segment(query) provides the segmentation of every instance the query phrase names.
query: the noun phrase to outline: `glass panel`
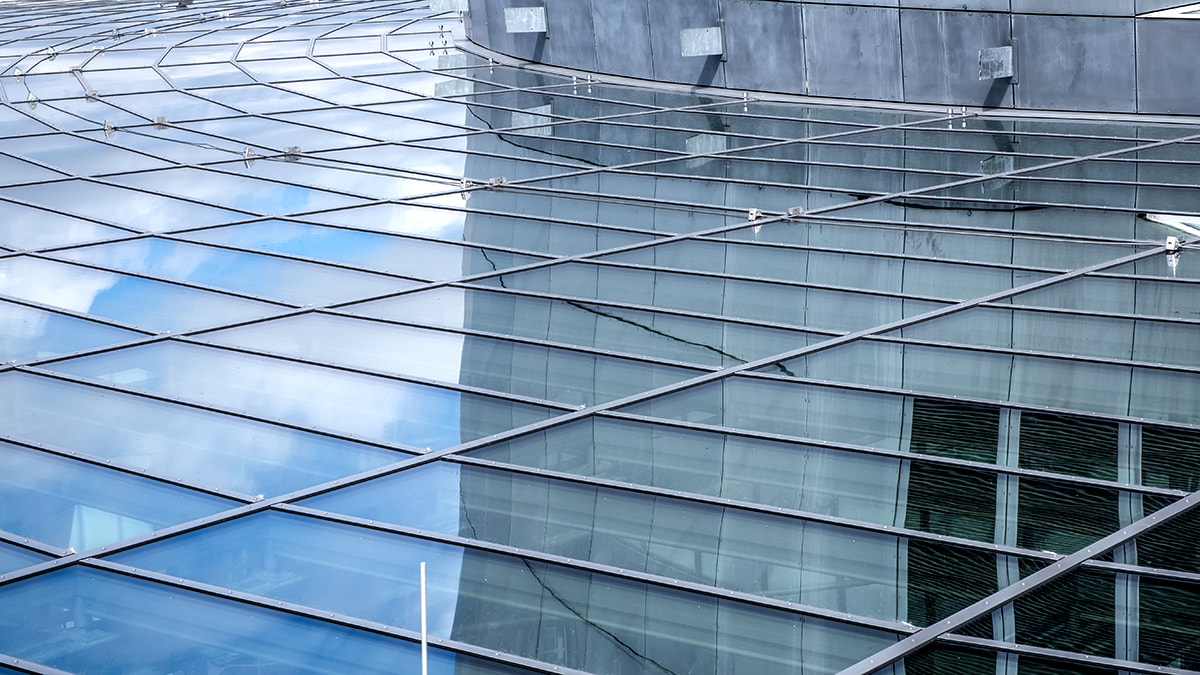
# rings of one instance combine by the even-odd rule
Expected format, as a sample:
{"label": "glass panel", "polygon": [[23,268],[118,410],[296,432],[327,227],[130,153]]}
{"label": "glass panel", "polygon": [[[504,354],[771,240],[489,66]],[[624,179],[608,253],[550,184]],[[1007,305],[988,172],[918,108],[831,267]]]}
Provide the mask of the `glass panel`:
{"label": "glass panel", "polygon": [[[122,561],[156,570],[411,629],[419,628],[419,562],[427,561],[430,634],[593,673],[635,673],[651,668],[679,672],[725,659],[735,660],[755,672],[782,672],[800,663],[814,672],[831,672],[889,643],[889,634],[792,614],[518,558],[336,525],[297,516],[276,514],[249,518],[122,555]],[[734,646],[756,641],[753,654]]]}
{"label": "glass panel", "polygon": [[363,315],[403,321],[411,321],[451,328],[464,328],[567,343],[692,363],[712,365],[735,365],[823,340],[825,336],[768,327],[742,324],[692,316],[651,312],[577,301],[533,297],[487,290],[446,287],[350,306],[347,311]]}
{"label": "glass panel", "polygon": [[13,545],[0,541],[0,575],[19,570],[49,560],[47,556]]}
{"label": "glass panel", "polygon": [[830,331],[855,330],[899,320],[907,313],[918,313],[939,306],[928,302],[845,291],[778,284],[761,281],[704,277],[675,272],[624,268],[582,263],[569,263],[548,268],[482,279],[477,283],[513,289],[673,309],[718,316],[722,315]]}
{"label": "glass panel", "polygon": [[325,191],[293,185],[287,185],[241,176],[236,176],[191,169],[174,169],[116,177],[113,181],[157,193],[171,194],[244,211],[276,215],[280,214],[334,208],[357,204],[359,200]]}
{"label": "glass panel", "polygon": [[[903,620],[904,580],[897,577],[904,541],[895,537],[825,524],[493,470],[439,463],[424,466],[302,502],[314,508],[554,554],[888,620]],[[404,501],[383,498],[385,494],[407,494]]]}
{"label": "glass panel", "polygon": [[118,70],[94,70],[89,68],[82,75],[93,90],[99,91],[102,95],[153,91],[169,89],[169,84],[151,68],[122,68]]}
{"label": "glass panel", "polygon": [[[169,164],[161,160],[115,146],[67,134],[51,135],[10,139],[0,143],[0,149],[22,157],[37,161],[75,175],[90,175],[123,171],[132,171],[165,167]],[[78,182],[60,184],[59,189],[70,191]],[[17,194],[30,194],[35,188],[28,188]],[[61,200],[50,205],[63,206]]]}
{"label": "glass panel", "polygon": [[209,86],[224,85],[251,84],[254,80],[230,63],[207,63],[200,65],[186,65],[166,66],[161,68],[161,72],[170,80],[180,87],[190,89]]}
{"label": "glass panel", "polygon": [[701,424],[720,425],[743,429],[896,450],[900,450],[905,397],[873,392],[864,392],[788,382],[733,377],[626,407],[621,411]]}
{"label": "glass panel", "polygon": [[145,238],[115,243],[54,252],[56,257],[142,274],[222,288],[299,305],[332,303],[357,298],[376,296],[413,287],[414,282],[334,267],[252,253],[153,238]]}
{"label": "glass panel", "polygon": [[1010,672],[1026,675],[1121,675],[1124,671],[1092,665],[1085,665],[1077,661],[1065,662],[1039,659],[1029,655],[980,649],[969,650],[965,648],[951,647],[939,643],[905,659],[891,669],[879,669],[872,675],[891,675],[907,673],[919,673],[923,675],[957,675],[961,673]]}
{"label": "glass panel", "polygon": [[[188,122],[180,123],[180,127],[201,133],[238,141],[257,148],[272,150],[274,154],[290,146],[300,146],[306,151],[352,146],[362,143],[362,139],[335,131],[297,125],[265,117],[248,117]],[[276,101],[285,95],[281,90],[272,89],[265,97],[252,99],[256,106],[248,112],[263,114],[299,109],[322,107],[315,99],[293,95],[295,102],[290,99],[277,110],[267,108],[266,104]],[[224,94],[234,88],[222,88],[222,94],[214,97],[218,102],[246,110],[246,102]],[[263,87],[253,87],[253,94],[262,94]],[[209,98],[211,90],[195,90],[203,92]]]}
{"label": "glass panel", "polygon": [[53,370],[109,381],[126,386],[298,424],[422,448],[442,448],[544,419],[554,414],[546,408],[318,366],[242,354],[219,349],[169,342],[54,363]]}
{"label": "glass panel", "polygon": [[138,468],[196,485],[213,486],[250,495],[273,496],[402,460],[407,454],[199,409],[23,373],[8,373],[0,377],[0,397],[22,403],[0,409],[0,428],[6,436],[104,458],[124,466]]}
{"label": "glass panel", "polygon": [[[479,249],[413,238],[302,223],[273,220],[188,233],[187,237],[194,240],[277,252],[352,265],[415,278],[432,280],[451,279],[500,268],[538,262],[540,258],[487,249]],[[365,217],[371,214],[351,211]]]}
{"label": "glass panel", "polygon": [[216,324],[259,317],[281,310],[279,306],[142,278],[129,276],[34,258],[17,257],[0,260],[0,293],[73,311],[91,314],[154,330],[180,331]]}
{"label": "glass panel", "polygon": [[[223,117],[238,114],[235,110],[180,91],[146,93],[104,97],[105,102],[125,108],[143,112],[148,118],[167,117],[169,121],[178,121],[208,117]],[[135,134],[122,134],[120,138],[122,146],[129,147],[131,143],[129,137]],[[214,65],[202,68],[218,67]],[[143,119],[139,124],[145,124]]]}
{"label": "glass panel", "polygon": [[[245,45],[239,54],[239,65],[255,80],[275,83],[314,78],[329,78],[333,73],[314,62],[306,58],[276,58],[265,60],[254,60],[255,54],[247,57],[245,53],[253,51],[254,45]],[[262,45],[266,50],[258,55],[270,54],[276,56],[286,55],[287,51],[276,51],[277,43]],[[298,52],[302,55],[308,44],[302,43]]]}
{"label": "glass panel", "polygon": [[[460,126],[448,126],[427,121],[385,114],[372,110],[338,108],[281,114],[277,118],[325,128],[334,128],[368,138],[396,142],[408,141],[440,135],[461,132]],[[327,92],[313,86],[305,87],[323,98],[328,98]],[[395,95],[389,90],[377,88],[382,94]],[[341,80],[325,80],[324,82],[349,84]],[[288,87],[293,88],[306,83],[290,83]]]}
{"label": "glass panel", "polygon": [[[2,195],[29,201],[33,204],[79,214],[89,218],[125,225],[141,231],[159,232],[186,227],[192,227],[244,219],[246,215],[237,212],[109,185],[70,179],[59,183],[1,188]],[[68,207],[62,209],[65,199]]]}
{"label": "glass panel", "polygon": [[[83,675],[104,675],[135,672],[176,673],[286,673],[309,674],[340,672],[375,674],[420,671],[421,650],[418,644],[179,589],[103,571],[73,567],[0,589],[0,651],[23,659]],[[517,673],[523,671],[430,647],[429,656],[430,673],[449,674]]]}
{"label": "glass panel", "polygon": [[[1016,275],[1012,269],[886,257],[877,255],[731,244],[703,241],[683,241],[606,256],[602,259],[660,267],[764,278],[946,298],[963,299],[990,294],[1013,287]],[[1020,273],[1020,283],[1027,283],[1049,277],[1050,273]]]}
{"label": "glass panel", "polygon": [[138,333],[113,326],[88,321],[76,317],[18,304],[0,301],[0,326],[6,327],[0,334],[0,361],[22,361],[42,358],[106,345],[143,337]]}
{"label": "glass panel", "polygon": [[[1200,657],[1194,649],[1194,629],[1200,616],[1197,611],[1200,589],[1193,583],[1127,574],[1108,574],[1086,571],[1074,573],[1035,591],[1004,609],[1015,614],[1015,635],[1003,639],[1010,642],[1182,669],[1200,668]],[[992,637],[992,619],[969,625],[964,632],[982,637]]]}
{"label": "glass panel", "polygon": [[272,352],[312,361],[347,365],[375,371],[436,380],[580,406],[593,405],[696,376],[698,371],[489,338],[310,313],[305,315],[206,334],[202,339],[220,344]]}
{"label": "glass panel", "polygon": [[[646,240],[651,236],[646,233],[593,227],[545,219],[545,216],[560,218],[584,217],[584,222],[595,220],[595,204],[590,205],[594,214],[576,214],[566,202],[555,207],[555,202],[543,200],[534,195],[509,196],[506,200],[490,192],[474,192],[468,203],[469,210],[416,208],[410,205],[385,204],[314,214],[308,218],[322,222],[352,227],[465,241],[529,251],[566,255],[615,247]],[[515,217],[479,212],[489,208],[505,208],[516,213]]]}
{"label": "glass panel", "polygon": [[1191,423],[1200,419],[1197,374],[1102,363],[1094,363],[1026,355],[978,352],[962,349],[861,341],[783,363],[785,372],[796,376],[926,392],[1052,407]]}
{"label": "glass panel", "polygon": [[85,551],[232,508],[238,503],[68,459],[0,441],[0,529],[54,546]]}

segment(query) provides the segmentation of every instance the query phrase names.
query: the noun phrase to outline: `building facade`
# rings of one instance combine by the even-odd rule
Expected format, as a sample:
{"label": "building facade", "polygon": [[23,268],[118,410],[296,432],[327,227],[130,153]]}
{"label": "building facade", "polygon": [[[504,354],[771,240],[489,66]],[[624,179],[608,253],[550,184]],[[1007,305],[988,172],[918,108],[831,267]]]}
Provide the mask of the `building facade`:
{"label": "building facade", "polygon": [[[41,673],[574,673],[1183,673],[1200,671],[1200,548],[1200,266],[1192,249],[1200,231],[1200,110],[1188,90],[1138,76],[1101,94],[1086,74],[1096,52],[1139,73],[1185,53],[1168,41],[1200,31],[1189,6],[1099,1],[1086,14],[1051,3],[715,3],[395,1],[53,2],[0,3],[0,672]],[[1053,35],[1080,68],[1077,84],[1052,86],[1056,61],[1027,52]],[[1103,41],[1120,34],[1138,38],[1133,52]]]}

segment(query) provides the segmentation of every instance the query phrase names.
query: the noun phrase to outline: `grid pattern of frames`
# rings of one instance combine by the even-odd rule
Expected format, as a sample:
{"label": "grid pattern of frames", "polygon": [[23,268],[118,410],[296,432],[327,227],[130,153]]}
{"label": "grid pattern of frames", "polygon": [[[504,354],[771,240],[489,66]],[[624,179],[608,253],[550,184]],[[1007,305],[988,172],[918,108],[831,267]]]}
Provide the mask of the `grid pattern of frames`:
{"label": "grid pattern of frames", "polygon": [[999,117],[964,111],[868,108],[639,84],[509,62],[462,42],[460,13],[434,13],[424,1],[5,2],[0,9],[0,671],[32,673],[418,673],[419,562],[428,564],[431,673],[1178,673],[1200,668],[1200,515],[1200,262],[1187,244],[1199,235],[1200,127],[1186,121]]}

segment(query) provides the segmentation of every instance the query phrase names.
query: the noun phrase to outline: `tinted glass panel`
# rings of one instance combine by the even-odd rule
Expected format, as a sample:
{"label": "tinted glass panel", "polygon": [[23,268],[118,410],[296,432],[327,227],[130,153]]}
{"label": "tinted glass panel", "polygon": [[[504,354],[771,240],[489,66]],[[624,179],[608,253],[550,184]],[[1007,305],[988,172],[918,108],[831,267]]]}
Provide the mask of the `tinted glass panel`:
{"label": "tinted glass panel", "polygon": [[445,447],[549,417],[550,411],[541,407],[323,367],[174,342],[168,342],[52,364],[57,371],[110,381],[117,384],[303,425],[323,428],[367,438],[419,447]]}

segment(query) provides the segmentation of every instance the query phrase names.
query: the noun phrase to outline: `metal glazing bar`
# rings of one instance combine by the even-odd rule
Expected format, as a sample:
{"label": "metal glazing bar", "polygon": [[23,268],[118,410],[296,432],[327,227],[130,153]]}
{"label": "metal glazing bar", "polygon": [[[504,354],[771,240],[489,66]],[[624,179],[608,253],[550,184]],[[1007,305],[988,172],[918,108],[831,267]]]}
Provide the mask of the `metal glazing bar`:
{"label": "metal glazing bar", "polygon": [[879,630],[909,635],[918,629],[901,622],[884,620],[720,587],[625,568],[477,539],[381,522],[294,504],[279,504],[273,510],[401,536],[431,541],[468,549],[483,551],[624,579],[659,587],[727,600]]}
{"label": "metal glazing bar", "polygon": [[920,650],[936,641],[943,636],[985,616],[1004,605],[1018,599],[1075,570],[1086,562],[1123,544],[1190,511],[1200,503],[1200,492],[1195,492],[1157,511],[1042,569],[984,599],[975,602],[947,618],[935,623],[855,664],[840,671],[838,675],[868,675]]}
{"label": "metal glazing bar", "polygon": [[598,412],[597,417],[689,430],[774,442],[786,443],[896,459],[916,463],[947,467],[983,473],[1018,476],[1040,481],[1050,481],[1085,487],[1178,499],[1188,495],[1188,491],[1133,484],[1068,474],[960,459],[946,456],[925,454],[831,441],[817,438],[794,436],[654,417],[617,411]]}

